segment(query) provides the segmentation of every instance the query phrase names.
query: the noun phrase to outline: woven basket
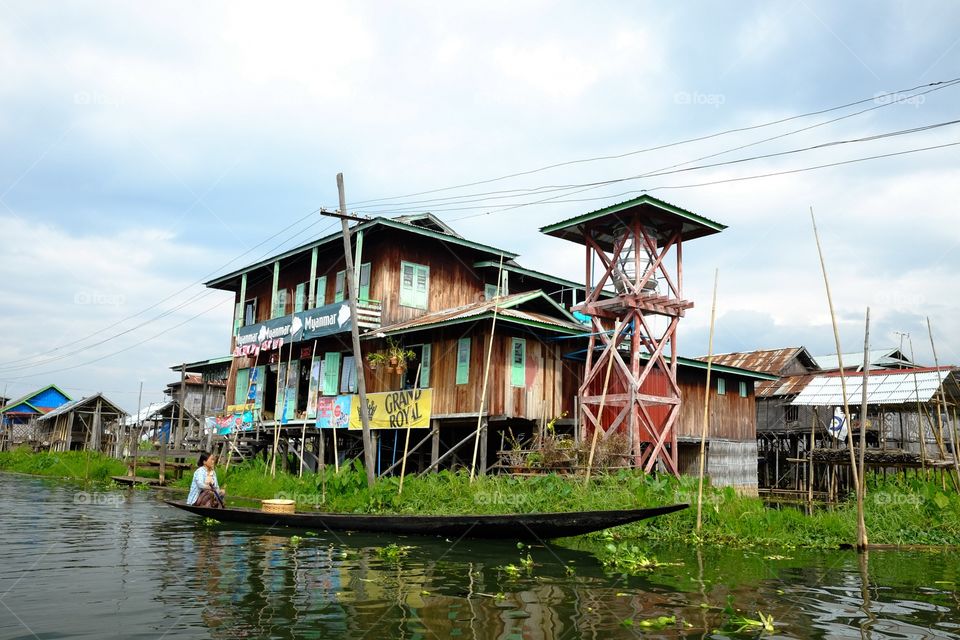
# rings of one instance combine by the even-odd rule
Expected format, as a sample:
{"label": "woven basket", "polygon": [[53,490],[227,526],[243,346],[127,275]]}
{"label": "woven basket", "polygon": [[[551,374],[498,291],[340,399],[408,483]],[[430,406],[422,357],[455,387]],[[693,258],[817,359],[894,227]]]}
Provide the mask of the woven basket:
{"label": "woven basket", "polygon": [[262,500],[262,511],[266,513],[291,514],[295,513],[295,501],[286,499],[269,499],[265,500]]}

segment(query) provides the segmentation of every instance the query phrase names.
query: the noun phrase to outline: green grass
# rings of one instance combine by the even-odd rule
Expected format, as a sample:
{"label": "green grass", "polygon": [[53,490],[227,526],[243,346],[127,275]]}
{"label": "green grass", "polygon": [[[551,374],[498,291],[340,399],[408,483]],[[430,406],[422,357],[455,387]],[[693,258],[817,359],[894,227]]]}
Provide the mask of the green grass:
{"label": "green grass", "polygon": [[[295,499],[300,510],[316,507],[330,512],[435,514],[560,512],[644,507],[696,501],[696,478],[652,477],[629,470],[594,477],[586,487],[582,479],[550,475],[528,477],[496,476],[478,478],[472,484],[466,474],[445,471],[421,477],[407,476],[400,496],[398,478],[384,478],[368,490],[363,469],[356,463],[336,473],[331,466],[324,474],[307,474],[302,478],[281,471],[273,478],[261,460],[218,469],[219,483],[227,488],[229,498],[245,497],[257,499],[283,497]],[[835,548],[855,541],[856,511],[852,498],[837,505],[817,507],[809,516],[801,507],[769,507],[761,499],[738,496],[732,489],[705,488],[702,532],[695,532],[696,512],[694,508],[593,535],[604,543],[640,540],[655,543],[704,543],[709,545],[814,548]],[[871,475],[868,479],[866,519],[870,542],[879,544],[960,545],[960,495],[934,481],[887,479]],[[0,469],[51,476],[97,479],[126,473],[123,463],[106,457],[80,452],[35,454],[20,450],[0,454]],[[173,486],[188,488],[192,476],[189,472]]]}
{"label": "green grass", "polygon": [[35,453],[25,448],[19,448],[14,450],[0,453],[0,470],[36,475],[94,481],[104,481],[112,475],[126,475],[126,467],[124,463],[116,459],[97,453],[89,453],[81,451]]}

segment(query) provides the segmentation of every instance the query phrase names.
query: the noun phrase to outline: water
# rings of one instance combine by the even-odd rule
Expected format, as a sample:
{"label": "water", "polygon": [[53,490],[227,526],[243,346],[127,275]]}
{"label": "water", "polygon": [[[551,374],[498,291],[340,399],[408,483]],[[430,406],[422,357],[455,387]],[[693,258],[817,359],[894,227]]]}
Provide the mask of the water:
{"label": "water", "polygon": [[[164,505],[155,491],[85,489],[61,482],[0,473],[0,638],[410,638],[625,638],[641,636],[640,620],[675,615],[676,624],[646,634],[664,637],[725,637],[715,632],[728,618],[720,609],[730,597],[746,614],[758,610],[774,616],[777,636],[803,638],[960,638],[960,556],[955,552],[871,552],[867,558],[851,552],[821,552],[656,548],[648,550],[668,565],[644,577],[607,576],[588,550],[552,545],[532,548],[533,570],[513,578],[501,568],[525,555],[511,542],[380,537],[319,532],[293,545],[290,532],[226,525],[205,526],[199,519]],[[376,550],[391,542],[412,547],[399,562],[381,558]]]}

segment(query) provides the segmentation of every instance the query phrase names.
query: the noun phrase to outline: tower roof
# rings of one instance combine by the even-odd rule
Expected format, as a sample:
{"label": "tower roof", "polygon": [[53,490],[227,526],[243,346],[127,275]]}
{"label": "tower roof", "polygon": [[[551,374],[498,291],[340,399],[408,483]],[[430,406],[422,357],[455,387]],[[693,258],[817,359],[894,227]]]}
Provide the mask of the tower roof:
{"label": "tower roof", "polygon": [[612,250],[614,238],[620,234],[627,221],[635,215],[639,215],[644,225],[662,231],[674,230],[679,227],[682,231],[681,239],[685,241],[717,233],[727,228],[727,226],[648,195],[643,195],[636,198],[545,226],[539,230],[545,234],[583,244],[584,227],[589,224],[594,230],[594,236],[604,250]]}

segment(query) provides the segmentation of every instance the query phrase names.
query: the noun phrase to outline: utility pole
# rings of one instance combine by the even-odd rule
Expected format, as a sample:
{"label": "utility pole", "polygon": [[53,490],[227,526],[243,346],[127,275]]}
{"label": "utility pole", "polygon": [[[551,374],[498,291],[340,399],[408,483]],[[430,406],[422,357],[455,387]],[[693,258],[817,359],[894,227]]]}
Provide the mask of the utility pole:
{"label": "utility pole", "polygon": [[348,293],[347,297],[351,316],[351,331],[352,345],[357,382],[359,404],[358,411],[362,425],[362,436],[364,451],[364,464],[369,488],[374,485],[376,480],[375,459],[371,438],[366,397],[366,389],[361,352],[357,311],[358,284],[355,277],[348,219],[356,219],[347,214],[343,174],[337,173],[337,182],[339,197],[339,213],[321,212],[321,214],[341,218],[345,260],[345,281]]}

